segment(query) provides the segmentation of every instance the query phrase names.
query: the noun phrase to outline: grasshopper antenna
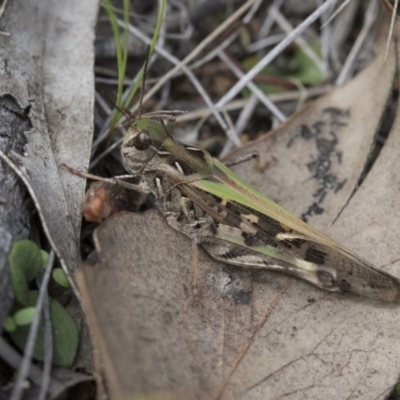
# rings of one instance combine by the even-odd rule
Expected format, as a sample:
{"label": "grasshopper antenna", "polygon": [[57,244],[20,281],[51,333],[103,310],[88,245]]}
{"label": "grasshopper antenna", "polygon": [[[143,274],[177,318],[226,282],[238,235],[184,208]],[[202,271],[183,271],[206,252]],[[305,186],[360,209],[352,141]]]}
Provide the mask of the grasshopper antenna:
{"label": "grasshopper antenna", "polygon": [[147,50],[147,54],[144,65],[144,69],[142,83],[140,93],[139,103],[138,112],[138,119],[141,118],[142,112],[142,106],[144,94],[146,77],[147,73],[148,64],[150,55],[150,46],[148,46]]}
{"label": "grasshopper antenna", "polygon": [[122,108],[120,107],[116,104],[114,104],[114,107],[129,120],[134,120],[135,118],[134,114],[132,113],[127,109]]}
{"label": "grasshopper antenna", "polygon": [[129,120],[134,120],[135,118],[134,114],[129,111],[128,109],[118,106],[116,102],[113,101],[116,99],[112,99],[108,94],[104,94],[104,96],[108,99],[110,103],[112,103],[114,108],[116,109],[122,114]]}

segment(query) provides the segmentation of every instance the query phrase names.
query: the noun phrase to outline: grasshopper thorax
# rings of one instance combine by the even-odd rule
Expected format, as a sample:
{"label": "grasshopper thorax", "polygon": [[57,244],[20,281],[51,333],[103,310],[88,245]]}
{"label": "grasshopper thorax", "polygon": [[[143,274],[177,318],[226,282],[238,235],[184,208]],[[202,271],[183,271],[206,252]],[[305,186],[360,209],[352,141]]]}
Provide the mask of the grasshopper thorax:
{"label": "grasshopper thorax", "polygon": [[121,149],[121,153],[124,166],[127,171],[134,176],[140,176],[146,166],[153,158],[157,153],[164,141],[169,135],[167,130],[161,119],[140,118],[134,121],[128,131],[124,138]]}

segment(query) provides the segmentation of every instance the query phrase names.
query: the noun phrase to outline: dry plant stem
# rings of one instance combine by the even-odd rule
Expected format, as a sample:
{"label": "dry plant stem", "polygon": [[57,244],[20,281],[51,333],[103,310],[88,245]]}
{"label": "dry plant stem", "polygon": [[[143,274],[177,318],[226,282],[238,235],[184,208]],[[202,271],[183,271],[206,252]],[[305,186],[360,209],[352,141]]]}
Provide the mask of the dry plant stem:
{"label": "dry plant stem", "polygon": [[0,150],[0,158],[7,163],[10,168],[15,172],[25,185],[34,203],[42,224],[43,229],[50,244],[52,249],[56,252],[61,265],[67,277],[73,291],[78,300],[81,301],[81,297],[79,292],[63,258],[62,257],[56,245],[51,236],[39,202],[37,197],[31,185],[28,177],[25,171],[23,171],[23,167],[19,168],[4,152]]}
{"label": "dry plant stem", "polygon": [[148,63],[150,55],[150,47],[148,47],[143,69],[142,81],[140,87],[139,101],[138,104],[138,117],[136,118],[140,119],[142,115],[143,98],[145,89],[146,78],[148,66]]}
{"label": "dry plant stem", "polygon": [[[198,134],[201,128],[205,123],[211,114],[210,112],[208,115],[201,116],[197,122],[193,130],[196,134],[196,137],[198,137]],[[209,111],[208,107],[207,110]]]}
{"label": "dry plant stem", "polygon": [[[304,97],[304,94],[297,91],[288,91],[288,92],[272,94],[268,97],[274,102],[294,101]],[[197,119],[201,118],[205,118],[211,115],[211,111],[207,108],[202,108],[197,110],[189,112],[183,115],[177,117],[177,122],[191,121]],[[322,95],[327,93],[331,89],[331,85],[324,85],[316,87],[307,88],[306,95],[306,99]],[[240,99],[238,100],[234,100],[227,104],[224,108],[227,111],[232,111],[239,110],[246,106],[248,99]]]}
{"label": "dry plant stem", "polygon": [[[332,36],[333,38],[332,29],[332,25],[325,25],[326,21],[329,19],[329,15],[323,14],[321,18],[322,25],[326,28],[321,29],[320,40],[321,54],[322,52],[321,59],[321,64],[323,68],[322,71],[323,75],[325,78],[329,76],[330,68],[329,62],[329,58],[331,51],[332,47],[330,43]],[[322,0],[318,0],[320,1],[316,4],[322,4]]]}
{"label": "dry plant stem", "polygon": [[[240,30],[236,30],[233,32],[216,47],[205,55],[204,57],[194,62],[194,63],[188,66],[192,70],[201,66],[215,58],[219,53],[221,51],[225,49],[239,36]],[[254,3],[252,7],[242,20],[243,24],[245,24],[249,22],[256,12],[261,3],[260,1]],[[173,76],[175,77],[181,74],[177,73]]]}
{"label": "dry plant stem", "polygon": [[[170,79],[184,66],[188,64],[192,60],[208,45],[217,37],[229,26],[234,22],[252,6],[255,1],[253,0],[249,0],[237,10],[220,25],[197,46],[185,59],[181,61],[158,81],[158,83],[152,87],[144,97],[144,103],[152,96]],[[137,104],[130,110],[134,113],[137,109]]]}
{"label": "dry plant stem", "polygon": [[238,135],[240,135],[246,127],[251,119],[256,108],[259,102],[257,98],[254,94],[252,94],[241,111],[238,118],[237,119],[235,127],[235,130]]}
{"label": "dry plant stem", "polygon": [[[228,128],[225,122],[219,113],[215,108],[210,98],[196,77],[186,66],[182,66],[182,69],[191,81],[208,106],[212,111],[215,117],[228,136],[233,136],[233,133],[228,132]],[[155,50],[169,61],[174,64],[179,64],[180,62],[177,58],[173,56],[162,48],[156,45]],[[142,32],[133,26],[129,26],[129,31],[137,37],[138,37],[143,41],[148,44],[151,42],[150,38],[146,37]],[[108,133],[107,131],[103,132],[93,144],[93,148],[96,148],[101,141],[107,137]],[[96,165],[105,154],[108,154],[108,150],[107,150],[91,162],[91,168]],[[136,111],[139,105],[135,105],[129,112],[133,113]],[[117,144],[122,143],[122,139],[117,142]],[[147,94],[142,101],[146,101]],[[121,118],[120,123],[125,119]]]}
{"label": "dry plant stem", "polygon": [[[250,81],[247,86],[252,92],[267,108],[280,122],[287,120],[285,116],[275,105],[254,83]],[[228,57],[225,52],[220,52],[219,56],[222,61],[227,65],[236,76],[240,79],[245,75]]]}
{"label": "dry plant stem", "polygon": [[161,90],[159,103],[157,107],[160,111],[161,110],[168,104],[169,100],[171,97],[171,93],[172,81],[168,81],[163,87]]}
{"label": "dry plant stem", "polygon": [[1,19],[4,13],[5,9],[7,5],[8,0],[4,0],[0,8],[0,19]]}
{"label": "dry plant stem", "polygon": [[[273,37],[266,37],[270,31],[275,21],[274,13],[268,12],[266,17],[260,30],[258,34],[259,41],[257,43],[253,43],[254,47],[254,51],[260,50],[265,46],[275,44],[279,42],[284,39],[285,35],[283,34],[276,35]],[[238,136],[240,135],[248,124],[257,106],[258,102],[257,98],[253,92],[252,94],[241,111],[238,118],[236,122],[235,130]],[[270,6],[269,11],[274,7],[277,11],[282,7],[283,0],[274,0],[272,5]],[[221,158],[225,155],[230,151],[232,147],[230,143],[226,143],[221,153]],[[272,39],[275,41],[270,44],[266,41]],[[247,51],[249,51],[252,45],[248,45]]]}
{"label": "dry plant stem", "polygon": [[[240,112],[239,116],[236,121],[235,130],[237,137],[241,134],[248,124],[256,108],[258,103],[258,99],[253,93],[247,101]],[[223,157],[230,152],[233,148],[233,143],[228,141],[225,144],[219,156]]]}
{"label": "dry plant stem", "polygon": [[[101,83],[101,84],[114,86],[118,85],[118,81],[116,78],[112,78],[96,77],[95,79],[95,83]],[[124,85],[128,85],[132,83],[132,79],[127,79],[126,77],[123,82]]]}
{"label": "dry plant stem", "polygon": [[385,60],[386,60],[388,55],[390,43],[391,43],[393,35],[394,26],[397,16],[398,4],[398,0],[395,0],[393,7],[392,15],[391,20],[390,28],[386,45],[385,56]]}
{"label": "dry plant stem", "polygon": [[95,99],[97,104],[99,104],[100,108],[108,115],[110,115],[111,114],[113,110],[109,107],[107,103],[98,91],[95,91]]}
{"label": "dry plant stem", "polygon": [[[211,109],[214,116],[222,128],[227,134],[229,137],[230,133],[228,131],[229,128],[215,107],[214,104],[203,87],[200,82],[190,69],[186,65],[182,65],[181,68],[190,80],[209,108]],[[161,47],[156,46],[156,51],[172,63],[176,65],[180,64],[179,60]],[[136,27],[130,26],[129,28],[130,32],[134,34],[138,37],[145,42],[149,43],[150,39],[143,35]],[[147,93],[144,97],[143,101],[146,101]],[[157,86],[156,84],[153,88]],[[149,90],[148,94],[151,92]],[[137,107],[135,105],[134,109]],[[160,79],[163,80],[163,78]]]}
{"label": "dry plant stem", "polygon": [[[4,361],[10,366],[16,370],[19,370],[22,360],[22,356],[1,337],[0,338],[0,358]],[[35,365],[31,365],[30,369],[28,373],[27,377],[39,387],[40,387],[43,381],[43,372]],[[51,377],[50,376],[49,389],[49,393],[52,397],[52,398],[64,390],[64,386],[58,381]]]}
{"label": "dry plant stem", "polygon": [[246,46],[246,51],[249,53],[257,52],[264,49],[265,48],[270,46],[275,45],[284,39],[287,35],[280,33],[278,34],[269,36],[269,37],[264,38],[257,40],[257,41]]}
{"label": "dry plant stem", "polygon": [[280,291],[272,302],[267,308],[265,313],[259,324],[256,327],[253,334],[238,355],[231,368],[228,374],[218,390],[217,394],[215,398],[217,400],[221,398],[226,387],[241,361],[247,352],[251,345],[255,340],[261,329],[265,324],[268,318],[271,314],[282,298],[285,293],[288,289],[293,281],[293,278],[288,278]]}
{"label": "dry plant stem", "polygon": [[[365,42],[365,41],[369,34],[378,14],[378,0],[371,0],[366,11],[364,23],[362,28],[347,57],[342,69],[339,75],[336,80],[335,84],[339,86],[343,84],[353,75],[355,67],[355,62]],[[388,41],[390,41],[390,37],[389,35]]]}
{"label": "dry plant stem", "polygon": [[[275,22],[275,17],[269,11],[262,25],[258,34],[258,39],[260,40],[266,38]],[[276,10],[280,10],[282,6],[283,2],[283,0],[274,0],[270,7],[270,11],[272,7],[276,9]]]}
{"label": "dry plant stem", "polygon": [[343,3],[339,5],[337,9],[333,12],[331,16],[325,21],[321,27],[321,29],[325,28],[325,26],[331,22],[350,2],[352,0],[344,0]]}
{"label": "dry plant stem", "polygon": [[228,135],[229,143],[232,143],[234,146],[239,147],[241,144],[241,142],[239,138],[234,129],[234,126],[232,121],[229,115],[226,110],[223,110],[222,113],[229,127],[229,129],[227,132],[231,133],[229,137]]}
{"label": "dry plant stem", "polygon": [[105,75],[111,77],[107,79],[115,79],[115,83],[117,86],[118,82],[118,75],[116,70],[114,69],[101,66],[95,66],[94,69],[95,73]]}
{"label": "dry plant stem", "polygon": [[302,107],[305,102],[307,98],[307,94],[308,90],[301,82],[297,80],[293,80],[292,82],[297,86],[299,91],[299,95],[296,108],[298,110]]}
{"label": "dry plant stem", "polygon": [[[0,8],[0,21],[5,11],[5,9],[7,5],[8,0],[4,0]],[[10,37],[10,33],[8,32],[4,32],[0,31],[0,35],[3,36]]]}
{"label": "dry plant stem", "polygon": [[[40,392],[38,398],[40,400],[45,400],[47,395],[50,383],[50,377],[52,365],[53,355],[53,345],[52,326],[50,312],[50,307],[49,296],[46,290],[44,294],[43,305],[44,334],[44,365],[42,379],[40,387]],[[47,268],[51,267],[48,264]]]}
{"label": "dry plant stem", "polygon": [[23,388],[24,382],[29,373],[34,346],[36,342],[37,335],[44,302],[44,298],[47,293],[47,289],[50,278],[55,257],[55,253],[53,249],[50,253],[49,258],[40,288],[39,295],[36,306],[36,310],[34,318],[30,327],[29,333],[25,348],[22,362],[18,372],[18,377],[13,390],[10,400],[21,400],[23,393]]}
{"label": "dry plant stem", "polygon": [[[182,65],[181,68],[191,81],[208,106],[219,123],[223,129],[226,133],[229,138],[235,136],[235,132],[229,132],[229,128],[226,123],[223,119],[220,114],[216,109],[213,103],[201,84],[193,73],[184,65]],[[162,48],[156,45],[155,50],[169,61],[174,64],[178,65],[182,63],[176,58]],[[129,25],[129,31],[136,36],[146,43],[149,44],[151,40],[135,27]],[[90,168],[92,168],[100,161],[102,157],[109,153],[109,149],[108,149],[96,158],[91,162]],[[104,134],[99,136],[93,145],[94,149],[107,135],[107,132],[104,132]],[[137,110],[138,104],[129,111],[133,113]],[[119,145],[122,141],[122,138],[114,144]],[[146,96],[144,96],[143,102],[145,102],[147,95],[152,91],[150,90]],[[123,119],[122,117],[120,123]]]}
{"label": "dry plant stem", "polygon": [[[306,94],[295,91],[290,91],[282,93],[271,94],[269,97],[273,102],[282,102],[302,99],[307,100],[306,99],[322,95],[326,93],[331,89],[331,85],[322,85],[324,86],[315,87],[307,89]],[[206,120],[213,112],[207,107],[190,112],[187,112],[177,117],[175,122],[183,122],[198,119],[202,119]],[[91,163],[89,169],[93,168],[99,161],[121,144],[123,139],[121,138],[107,148],[104,152],[97,156]],[[235,100],[227,104],[223,109],[229,111],[240,110],[245,106],[248,100],[246,99],[242,99],[240,100]],[[227,149],[224,149],[224,155],[226,155],[228,151],[232,149],[231,144],[227,145]]]}
{"label": "dry plant stem", "polygon": [[[311,59],[321,72],[325,75],[326,69],[323,64],[321,59],[316,53],[303,38],[299,35],[294,41],[304,53]],[[287,19],[285,18],[281,12],[273,7],[271,7],[270,12],[275,18],[276,21],[280,28],[288,34],[290,34],[294,29]]]}
{"label": "dry plant stem", "polygon": [[[249,18],[253,15],[256,10],[255,6],[259,6],[262,2],[253,0],[248,0],[245,4],[229,17],[216,29],[199,44],[184,60],[180,61],[173,56],[174,62],[164,54],[169,54],[161,47],[156,45],[155,50],[161,54],[174,64],[176,64],[175,67],[162,77],[147,93],[144,97],[143,102],[145,102],[155,93],[171,78],[182,68],[198,55],[202,50],[225,30],[230,25],[234,22],[252,6],[254,6],[243,21],[245,24]],[[224,130],[227,131],[225,123],[210,100],[210,104],[206,101]],[[149,44],[150,40],[139,30],[130,25],[129,30],[137,36],[141,38],[145,43]],[[99,134],[99,138],[93,143],[93,149],[95,149],[99,143],[107,137],[108,133],[108,128]],[[97,164],[101,158],[107,153],[105,152],[92,161],[91,168]],[[137,111],[138,105],[136,104],[131,109],[132,114]],[[126,120],[123,116],[118,124],[120,125],[126,121]],[[197,89],[200,88],[196,85],[188,74],[189,79],[191,79]],[[123,25],[123,21],[118,21],[119,25]],[[108,127],[109,123],[107,119],[106,126]],[[184,73],[187,73],[188,69],[185,69]],[[121,139],[118,144],[122,141]],[[111,122],[111,117],[109,119]]]}
{"label": "dry plant stem", "polygon": [[[189,69],[193,70],[202,66],[213,59],[218,56],[219,52],[222,51],[232,44],[235,39],[239,36],[239,32],[238,30],[232,33],[229,37],[225,39],[212,50],[209,52],[202,58],[189,65]],[[177,77],[183,73],[178,73],[173,77]]]}
{"label": "dry plant stem", "polygon": [[271,62],[290,44],[324,13],[336,4],[338,0],[328,0],[322,5],[292,31],[281,43],[276,46],[255,66],[238,82],[220,99],[216,105],[217,108],[222,108],[231,100],[259,73]]}
{"label": "dry plant stem", "polygon": [[119,139],[111,145],[107,146],[106,150],[105,150],[101,153],[93,160],[91,162],[89,166],[89,169],[91,169],[95,167],[100,160],[110,153],[123,142],[123,138],[121,138]]}

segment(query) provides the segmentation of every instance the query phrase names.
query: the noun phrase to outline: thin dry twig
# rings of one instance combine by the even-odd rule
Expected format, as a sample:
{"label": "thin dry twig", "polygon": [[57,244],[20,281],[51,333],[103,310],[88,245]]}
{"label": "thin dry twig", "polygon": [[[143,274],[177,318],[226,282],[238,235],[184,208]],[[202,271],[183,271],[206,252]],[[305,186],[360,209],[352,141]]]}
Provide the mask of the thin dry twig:
{"label": "thin dry twig", "polygon": [[[197,56],[208,45],[243,14],[252,6],[255,0],[249,0],[244,4],[229,17],[220,25],[197,46],[190,54],[177,64],[160,79],[157,84],[152,87],[149,91],[144,98],[144,103],[152,96],[170,79],[184,66],[185,66]],[[137,108],[136,104],[131,110],[131,112],[135,112]]]}
{"label": "thin dry twig", "polygon": [[[0,8],[0,21],[5,11],[7,4],[8,0],[4,0]],[[11,36],[9,32],[6,32],[0,31],[0,36],[10,37]]]}
{"label": "thin dry twig", "polygon": [[[219,112],[216,110],[212,101],[196,76],[186,66],[182,66],[182,69],[191,81],[199,93],[203,98],[205,102],[222,128],[226,133],[228,137],[233,137],[234,133],[229,132],[229,128],[224,120],[221,116]],[[174,64],[178,64],[179,60],[161,47],[157,46],[156,45],[155,50],[161,55]],[[92,161],[90,167],[92,168],[107,154],[114,148],[118,146],[123,141],[120,139],[100,155]],[[130,32],[134,34],[146,43],[150,43],[150,38],[146,37],[143,33],[134,27],[130,26]],[[97,144],[105,137],[106,133],[103,137],[99,137],[95,144]],[[138,106],[135,106],[130,112],[135,112]],[[143,100],[145,102],[146,95]]]}
{"label": "thin dry twig", "polygon": [[[246,102],[237,119],[235,127],[235,130],[238,135],[241,134],[249,122],[255,110],[258,103],[258,98],[254,95],[252,95]],[[224,154],[221,154],[222,158]]]}
{"label": "thin dry twig", "polygon": [[[321,58],[318,55],[303,38],[299,35],[294,41],[299,47],[314,63],[321,72],[325,75],[326,73],[326,69],[322,62]],[[276,22],[281,28],[283,30],[289,35],[294,29],[290,22],[285,18],[281,12],[273,7],[271,7],[270,12],[275,18]]]}
{"label": "thin dry twig", "polygon": [[[332,50],[332,46],[330,44],[331,39],[332,35],[332,25],[330,24],[326,25],[326,21],[331,17],[327,14],[323,14],[321,17],[321,21],[325,28],[321,30],[320,44],[322,56],[321,57],[321,64],[323,67],[323,73],[324,77],[328,77],[330,72],[329,63],[329,57]],[[318,4],[322,4],[322,0],[319,0]]]}
{"label": "thin dry twig", "polygon": [[[228,137],[232,139],[236,136],[234,132],[229,132],[229,127],[215,107],[211,99],[193,72],[184,64],[162,47],[155,45],[155,51],[162,55],[166,59],[177,66],[180,65],[182,70],[187,76],[200,94],[218,122]],[[129,26],[129,31],[148,45],[150,43],[151,39],[144,35],[140,30],[133,26]],[[93,168],[101,159],[112,150],[108,149],[92,161],[90,167]],[[154,88],[160,86],[157,84],[143,97],[143,103],[145,102]],[[106,132],[96,140],[96,146],[108,134]],[[133,113],[138,110],[138,103],[129,111]],[[122,142],[122,138],[114,144],[114,148]],[[240,145],[240,141],[235,141],[235,145]],[[160,80],[163,80],[168,73]]]}
{"label": "thin dry twig", "polygon": [[[266,38],[275,22],[275,17],[269,11],[262,25],[258,34],[258,38],[261,39]],[[274,0],[269,9],[274,8],[277,10],[280,10],[283,4],[283,0]]]}
{"label": "thin dry twig", "polygon": [[[269,96],[271,100],[276,103],[281,102],[292,101],[302,99],[304,98],[304,93],[299,93],[299,91],[287,91],[289,92],[276,93]],[[176,122],[182,122],[191,121],[211,115],[211,110],[205,107],[198,109],[177,117]],[[332,86],[328,84],[320,86],[317,87],[307,88],[305,95],[307,99],[322,95],[328,92],[332,87]],[[239,110],[244,108],[249,99],[239,99],[229,102],[224,108],[225,110],[230,111]]]}
{"label": "thin dry twig", "polygon": [[229,137],[228,138],[228,143],[231,143],[238,147],[241,145],[241,142],[238,136],[235,132],[234,126],[231,118],[226,110],[223,110],[222,112],[227,123],[230,129],[229,128],[229,132],[233,133],[233,136]]}
{"label": "thin dry twig", "polygon": [[[273,4],[271,5],[258,34],[259,41],[255,43],[253,48],[251,44],[245,49],[249,51],[253,50],[257,51],[261,50],[265,46],[275,44],[284,39],[285,35],[281,34],[266,37],[272,28],[275,22],[275,14],[270,12],[272,8],[279,10],[283,4],[283,0],[274,0]],[[248,124],[257,106],[258,102],[257,96],[253,92],[242,109],[237,119],[235,127],[236,134],[240,135]],[[232,149],[231,143],[227,142],[221,152],[220,156],[223,157]],[[282,119],[278,118],[281,123]],[[244,75],[242,74],[239,78]]]}
{"label": "thin dry twig", "polygon": [[[257,85],[250,81],[247,86],[252,92],[265,106],[280,122],[286,121],[286,116],[282,113],[270,99],[270,98],[263,93],[257,86]],[[229,58],[224,52],[220,52],[219,57],[230,69],[239,79],[245,75]]]}
{"label": "thin dry twig", "polygon": [[[182,62],[164,50],[162,46],[156,46],[155,50],[176,66],[166,74],[148,91],[144,97],[143,102],[144,103],[173,76],[181,69],[185,73],[202,96],[204,100],[229,138],[235,134],[229,132],[229,128],[221,116],[206,92],[202,87],[200,83],[194,75],[186,66],[192,60],[210,43],[228,27],[250,8],[251,8],[243,20],[243,23],[247,23],[253,16],[262,2],[259,0],[249,0],[237,10],[199,44]],[[129,27],[130,32],[134,34],[148,44],[150,39],[139,30],[132,26]],[[99,136],[93,144],[93,148],[96,148],[99,143],[108,135],[108,127]],[[108,149],[90,163],[92,169],[100,160],[103,157],[111,151]],[[137,104],[130,109],[131,113],[137,112]],[[122,117],[118,125],[123,124],[126,119]],[[118,140],[114,147],[121,143],[121,140]],[[119,25],[124,24],[120,20]]]}
{"label": "thin dry twig", "polygon": [[[225,49],[239,36],[240,30],[235,30],[231,34],[212,50],[209,52],[202,58],[198,60],[189,66],[190,69],[194,69],[199,67],[203,65],[207,62],[215,58],[219,53]],[[251,8],[244,17],[242,22],[245,24],[249,22],[256,12],[258,8],[261,4],[261,1],[256,1]],[[177,77],[178,73],[173,76]],[[214,33],[212,32],[210,35]]]}
{"label": "thin dry twig", "polygon": [[316,10],[300,24],[289,34],[286,37],[283,41],[276,46],[261,60],[241,79],[220,99],[216,105],[217,109],[224,106],[231,100],[259,73],[270,63],[290,44],[324,13],[330,9],[336,4],[338,0],[327,0]]}
{"label": "thin dry twig", "polygon": [[387,59],[389,48],[393,34],[394,27],[396,18],[397,18],[397,14],[398,4],[399,0],[395,0],[393,7],[392,15],[391,20],[390,28],[388,37],[386,45],[385,56],[385,60]]}
{"label": "thin dry twig", "polygon": [[246,46],[246,51],[249,53],[257,52],[264,49],[265,48],[276,44],[283,40],[285,38],[286,34],[282,33],[277,33],[279,34],[272,35],[265,38],[260,39]]}
{"label": "thin dry twig", "polygon": [[[229,130],[228,126],[222,118],[220,114],[216,109],[211,99],[206,91],[200,82],[194,74],[185,64],[180,67],[190,80],[207,105],[212,111],[215,117],[225,131]],[[156,51],[173,64],[179,65],[181,61],[161,47],[156,46]],[[141,31],[131,25],[129,28],[131,33],[138,37],[145,42],[150,42],[150,38],[147,37],[140,32]],[[136,112],[138,105],[134,107]],[[147,95],[143,99],[144,102]],[[130,111],[133,112],[133,110]]]}
{"label": "thin dry twig", "polygon": [[[40,392],[38,398],[40,400],[45,400],[48,392],[51,379],[51,374],[53,355],[53,344],[52,325],[50,311],[50,304],[49,295],[45,289],[43,299],[43,309],[44,331],[44,365],[42,379],[40,387]],[[51,267],[48,263],[47,268]],[[55,253],[52,251],[53,255]]]}
{"label": "thin dry twig", "polygon": [[22,398],[23,390],[23,384],[29,373],[29,370],[31,366],[31,361],[34,348],[36,341],[45,296],[47,293],[47,289],[55,257],[55,252],[51,250],[45,273],[44,274],[42,283],[40,288],[39,295],[36,306],[36,310],[34,318],[30,327],[28,338],[24,351],[23,359],[18,372],[18,377],[15,384],[10,400],[19,400]]}
{"label": "thin dry twig", "polygon": [[98,91],[95,91],[95,98],[96,102],[104,112],[108,115],[110,115],[111,114],[113,110],[110,108],[108,104],[101,95]]}
{"label": "thin dry twig", "polygon": [[340,12],[342,12],[345,7],[349,4],[351,0],[344,0],[342,4],[339,5],[339,6],[325,22],[322,24],[321,29],[325,28],[329,23],[333,21]]}
{"label": "thin dry twig", "polygon": [[357,58],[366,40],[377,17],[378,13],[378,0],[371,0],[369,4],[366,12],[363,26],[347,57],[342,69],[339,75],[336,80],[335,85],[339,86],[343,84],[351,77],[354,72]]}
{"label": "thin dry twig", "polygon": [[[1,359],[14,369],[17,370],[20,368],[22,361],[22,356],[10,345],[0,336],[0,355]],[[31,365],[27,377],[39,387],[41,386],[43,379],[43,373],[40,368],[35,365]],[[50,378],[49,387],[48,391],[52,398],[54,398],[59,394],[65,390],[64,386],[57,380],[51,377]]]}

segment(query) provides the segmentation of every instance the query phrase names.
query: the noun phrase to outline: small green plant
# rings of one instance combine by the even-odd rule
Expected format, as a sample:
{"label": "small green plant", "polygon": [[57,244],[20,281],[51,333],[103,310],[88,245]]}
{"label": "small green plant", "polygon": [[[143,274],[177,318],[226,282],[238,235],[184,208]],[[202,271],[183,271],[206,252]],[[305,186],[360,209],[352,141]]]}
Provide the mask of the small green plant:
{"label": "small green plant", "polygon": [[[23,351],[25,347],[31,325],[36,313],[36,305],[39,293],[37,290],[32,289],[32,283],[47,265],[49,255],[30,240],[22,240],[15,243],[12,248],[9,257],[11,280],[15,299],[11,314],[7,317],[3,326],[16,346]],[[77,351],[79,340],[78,331],[75,322],[63,306],[54,299],[50,299],[50,311],[53,339],[53,364],[57,366],[68,367],[72,365]],[[39,325],[39,331],[32,356],[37,360],[43,361],[44,356],[44,340],[43,336],[44,326],[42,318]],[[55,268],[53,272],[53,279],[63,287],[69,287],[68,282],[64,273],[60,268]]]}
{"label": "small green plant", "polygon": [[[289,81],[296,82],[307,85],[313,85],[321,83],[324,79],[324,76],[320,69],[310,57],[300,48],[297,48],[292,52],[285,54],[280,57],[280,66],[270,65],[263,69],[262,74],[271,77],[283,78]],[[259,87],[264,93],[269,94],[279,92],[283,90],[278,84],[269,84],[263,83],[258,85]],[[247,69],[249,69],[256,65],[259,60],[257,56],[252,56],[243,61],[243,66]],[[317,55],[321,55],[321,47],[318,45],[313,45],[311,46]],[[245,90],[245,95],[249,95],[249,91]]]}

